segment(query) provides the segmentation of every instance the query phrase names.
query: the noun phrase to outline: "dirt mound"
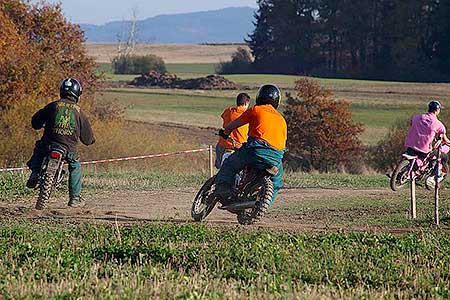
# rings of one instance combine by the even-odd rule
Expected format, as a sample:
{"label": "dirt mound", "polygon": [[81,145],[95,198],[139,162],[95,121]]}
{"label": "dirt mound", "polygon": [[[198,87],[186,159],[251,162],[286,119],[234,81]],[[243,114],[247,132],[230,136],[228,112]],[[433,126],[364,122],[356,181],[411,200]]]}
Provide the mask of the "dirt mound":
{"label": "dirt mound", "polygon": [[156,86],[166,88],[170,88],[175,84],[180,81],[182,80],[175,75],[176,74],[165,73],[161,73],[154,71],[150,71],[152,72],[147,73],[135,78],[130,84],[135,86],[148,87]]}
{"label": "dirt mound", "polygon": [[154,71],[150,72],[135,78],[130,84],[135,86],[144,87],[154,87],[186,89],[211,90],[234,90],[242,88],[237,84],[221,76],[217,75],[210,75],[206,77],[197,78],[189,79],[184,80],[179,78],[174,74],[166,73],[161,73]]}
{"label": "dirt mound", "polygon": [[233,82],[221,76],[217,75],[210,75],[203,78],[199,78],[184,80],[181,81],[178,88],[189,89],[214,90],[232,90],[239,89],[240,86]]}

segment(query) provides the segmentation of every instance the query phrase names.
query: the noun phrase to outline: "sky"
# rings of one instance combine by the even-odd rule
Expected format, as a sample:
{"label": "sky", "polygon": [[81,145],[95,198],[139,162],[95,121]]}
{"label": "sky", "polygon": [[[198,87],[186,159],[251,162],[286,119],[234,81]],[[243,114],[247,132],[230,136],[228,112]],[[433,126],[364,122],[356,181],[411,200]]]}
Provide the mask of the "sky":
{"label": "sky", "polygon": [[[46,2],[55,3],[62,3],[63,10],[66,17],[73,22],[78,23],[87,23],[100,25],[110,21],[129,19],[132,14],[132,9],[136,8],[138,19],[145,19],[156,15],[181,13],[211,10],[229,7],[234,7],[245,6],[256,7],[256,0],[46,0]],[[41,0],[32,0],[31,3],[37,3]]]}

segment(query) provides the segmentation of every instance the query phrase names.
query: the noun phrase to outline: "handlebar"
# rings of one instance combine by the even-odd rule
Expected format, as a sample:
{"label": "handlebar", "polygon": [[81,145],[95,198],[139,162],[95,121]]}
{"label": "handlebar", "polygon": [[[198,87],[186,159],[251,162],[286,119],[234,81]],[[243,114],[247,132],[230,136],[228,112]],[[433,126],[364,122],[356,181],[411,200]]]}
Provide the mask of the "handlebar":
{"label": "handlebar", "polygon": [[[231,141],[233,145],[233,148],[238,149],[238,146],[242,146],[242,143],[239,142],[234,139],[233,137],[229,136],[228,136],[227,140]],[[214,134],[217,136],[221,136],[220,134],[216,133]]]}

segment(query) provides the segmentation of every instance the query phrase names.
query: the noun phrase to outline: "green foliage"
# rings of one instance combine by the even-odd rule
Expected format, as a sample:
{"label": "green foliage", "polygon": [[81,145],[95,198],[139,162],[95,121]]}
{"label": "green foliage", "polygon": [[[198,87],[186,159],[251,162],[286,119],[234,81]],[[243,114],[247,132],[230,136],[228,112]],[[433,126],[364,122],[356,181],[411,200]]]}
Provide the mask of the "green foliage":
{"label": "green foliage", "polygon": [[35,225],[24,223],[15,224],[5,223],[0,227],[0,253],[3,259],[0,269],[2,294],[15,298],[91,298],[104,299],[120,292],[125,298],[196,299],[195,294],[211,299],[236,297],[250,299],[260,299],[259,294],[276,299],[294,298],[300,293],[307,295],[321,293],[329,293],[339,298],[394,298],[400,295],[404,298],[450,297],[448,283],[450,279],[448,270],[450,245],[449,236],[443,233],[428,233],[397,236],[386,234],[333,233],[312,235],[281,233],[272,233],[261,229],[245,231],[208,228],[202,225],[139,225],[128,226],[52,224],[43,222]]}
{"label": "green foliage", "polygon": [[237,51],[232,54],[232,60],[228,62],[223,62],[218,64],[215,71],[219,74],[239,74],[252,73],[252,64],[253,60],[251,54],[246,48],[238,47]]}
{"label": "green foliage", "polygon": [[130,55],[128,56],[121,56],[113,58],[112,65],[114,74],[142,74],[147,73],[151,71],[156,71],[160,73],[166,73],[166,67],[163,59],[155,55],[146,55],[142,56],[134,55]]}
{"label": "green foliage", "polygon": [[33,194],[33,190],[26,188],[25,184],[27,179],[28,173],[20,172],[18,173],[6,172],[4,173],[0,173],[0,201],[2,201],[13,198],[18,198]]}

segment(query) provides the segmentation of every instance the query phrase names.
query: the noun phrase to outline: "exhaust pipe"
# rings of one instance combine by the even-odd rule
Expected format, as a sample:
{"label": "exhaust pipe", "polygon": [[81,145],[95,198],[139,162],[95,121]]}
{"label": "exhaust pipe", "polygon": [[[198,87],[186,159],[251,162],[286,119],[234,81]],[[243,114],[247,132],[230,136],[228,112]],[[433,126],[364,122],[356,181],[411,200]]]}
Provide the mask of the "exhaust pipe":
{"label": "exhaust pipe", "polygon": [[241,202],[233,203],[229,205],[220,207],[220,209],[227,210],[231,212],[238,212],[242,211],[246,209],[252,208],[255,206],[256,202],[257,201],[247,201],[245,202]]}

